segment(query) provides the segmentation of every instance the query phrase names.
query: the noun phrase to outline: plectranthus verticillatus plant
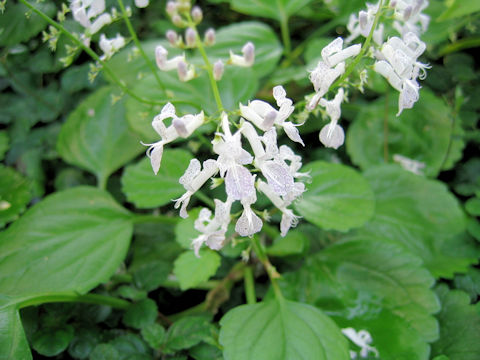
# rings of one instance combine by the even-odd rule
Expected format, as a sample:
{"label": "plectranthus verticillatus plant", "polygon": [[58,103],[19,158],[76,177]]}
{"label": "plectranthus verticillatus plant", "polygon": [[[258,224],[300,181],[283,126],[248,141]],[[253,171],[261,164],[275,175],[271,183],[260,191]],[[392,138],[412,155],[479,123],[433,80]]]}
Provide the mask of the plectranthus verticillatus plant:
{"label": "plectranthus verticillatus plant", "polygon": [[[304,145],[297,128],[298,124],[288,121],[294,110],[293,103],[282,86],[275,86],[272,91],[278,109],[263,100],[254,100],[245,105],[239,104],[240,117],[236,114],[227,114],[223,109],[220,98],[216,96],[218,108],[221,112],[218,118],[213,120],[218,122],[218,129],[211,142],[215,157],[202,161],[194,157],[179,182],[187,192],[175,201],[175,208],[180,209],[180,216],[184,218],[188,217],[187,208],[191,197],[210,180],[218,176],[225,184],[225,200],[214,199],[215,207],[213,215],[211,209],[203,208],[195,222],[195,228],[202,234],[191,241],[197,256],[201,246],[205,244],[212,249],[219,250],[224,246],[229,224],[234,221],[236,233],[241,236],[251,236],[261,231],[263,224],[261,216],[266,217],[254,208],[257,198],[257,192],[263,193],[282,214],[280,226],[281,235],[285,236],[290,228],[297,225],[298,217],[289,206],[305,191],[305,184],[298,179],[309,175],[300,172],[302,158],[286,145],[277,146],[277,131],[282,129],[291,140]],[[173,105],[168,102],[153,120],[152,125],[162,140],[148,145],[147,155],[150,159],[153,171],[157,174],[160,168],[164,146],[179,137],[187,138],[206,121],[203,112],[178,116]],[[215,31],[209,28],[201,39],[195,26],[202,20],[202,10],[197,7],[190,8],[185,1],[169,1],[167,5],[167,12],[175,25],[186,27],[184,37],[171,30],[167,32],[167,39],[172,46],[179,48],[198,48],[206,56],[205,48],[215,42]],[[199,70],[189,62],[184,54],[169,58],[167,49],[159,44],[155,51],[157,66],[162,71],[177,71],[180,81],[188,81],[197,76]],[[255,49],[253,42],[247,42],[242,49],[242,56],[230,51],[230,57],[226,65],[218,59],[213,66],[208,61],[206,67],[212,82],[213,92],[217,94],[216,82],[221,79],[224,69],[227,65],[247,67],[254,65]],[[243,209],[236,220],[231,212],[232,206],[235,201],[239,201]]]}
{"label": "plectranthus verticillatus plant", "polygon": [[[331,121],[323,127],[319,135],[320,140],[325,146],[336,149],[344,143],[345,136],[343,128],[338,124],[341,114],[341,103],[347,100],[348,88],[355,87],[363,91],[363,86],[367,80],[368,70],[372,70],[385,77],[392,87],[399,91],[398,111],[397,116],[401,114],[403,110],[412,108],[420,96],[418,79],[424,79],[429,66],[418,60],[427,47],[420,39],[421,34],[426,31],[429,21],[429,17],[421,12],[428,6],[428,0],[394,0],[388,1],[382,0],[374,4],[366,4],[366,9],[350,16],[347,29],[351,34],[345,39],[338,37],[321,50],[321,59],[317,65],[310,73],[310,79],[314,87],[315,93],[307,98],[306,111],[317,111],[319,105],[319,111]],[[354,70],[358,73],[359,80],[356,84],[349,77]],[[362,44],[347,45],[361,37],[366,38]],[[373,63],[360,62],[363,58],[374,59]],[[328,100],[328,94],[335,92],[332,99]],[[391,33],[386,34],[386,29],[390,29]]]}

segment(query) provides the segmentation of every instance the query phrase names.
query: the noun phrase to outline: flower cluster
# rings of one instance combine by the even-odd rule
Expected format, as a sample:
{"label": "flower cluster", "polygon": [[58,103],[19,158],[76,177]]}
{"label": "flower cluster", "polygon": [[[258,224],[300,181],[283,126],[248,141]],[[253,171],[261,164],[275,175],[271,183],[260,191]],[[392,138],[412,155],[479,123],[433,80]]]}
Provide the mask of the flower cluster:
{"label": "flower cluster", "polygon": [[[171,46],[180,49],[189,49],[212,46],[215,44],[216,36],[215,30],[211,28],[207,29],[204,34],[202,40],[197,31],[196,26],[203,20],[203,13],[200,7],[196,6],[191,7],[190,2],[185,0],[178,0],[174,1],[168,1],[166,7],[166,12],[170,16],[172,23],[178,27],[185,28],[184,36],[171,29],[166,32],[166,38]],[[163,71],[177,70],[180,81],[186,82],[196,77],[197,73],[195,65],[187,61],[185,53],[168,59],[168,50],[162,45],[158,45],[156,49],[156,60],[158,68]],[[242,49],[242,55],[235,54],[230,50],[230,58],[227,63],[228,64],[244,67],[249,67],[253,65],[255,58],[255,45],[251,42],[247,42]],[[219,59],[213,65],[214,80],[218,81],[222,78],[224,71],[225,63]]]}
{"label": "flower cluster", "polygon": [[[256,99],[246,106],[240,105],[242,116],[237,131],[232,133],[229,118],[225,112],[221,117],[221,132],[217,132],[212,144],[216,159],[208,159],[202,163],[197,159],[192,159],[184,174],[179,181],[187,191],[179,199],[175,200],[175,208],[180,208],[180,217],[188,217],[187,207],[193,194],[197,191],[210,179],[218,175],[225,184],[226,201],[215,199],[215,209],[213,217],[210,209],[202,209],[194,227],[203,234],[192,241],[196,254],[204,243],[212,249],[220,249],[225,243],[227,230],[231,220],[231,205],[238,200],[244,209],[235,224],[235,231],[242,236],[251,236],[261,230],[263,223],[252,206],[257,200],[257,190],[264,194],[282,213],[280,228],[284,237],[290,228],[296,226],[298,218],[289,207],[305,190],[305,184],[296,180],[307,175],[299,171],[302,165],[300,156],[295,155],[292,149],[286,145],[277,146],[277,128],[282,128],[291,139],[303,144],[295,125],[286,121],[294,108],[291,99],[287,98],[284,88],[279,85],[272,90],[280,110],[275,109],[267,103]],[[159,168],[164,145],[179,137],[187,137],[202,124],[204,119],[203,112],[196,115],[186,115],[180,118],[176,115],[174,106],[168,103],[153,121],[152,125],[162,138],[159,142],[150,145],[147,154],[150,158],[153,170],[156,174]],[[242,138],[248,142],[253,155],[243,147]],[[167,128],[162,121],[168,118],[172,119],[171,125]],[[264,132],[261,136],[256,128]]]}
{"label": "flower cluster", "polygon": [[[404,109],[412,108],[419,97],[419,86],[417,79],[423,79],[426,75],[425,71],[429,66],[418,61],[427,46],[419,39],[420,34],[426,30],[430,18],[421,12],[428,6],[428,0],[391,0],[388,7],[382,7],[383,1],[373,4],[367,4],[367,9],[351,15],[347,27],[351,34],[345,39],[345,43],[349,43],[360,36],[367,38],[371,37],[373,44],[370,52],[375,60],[373,69],[386,78],[393,87],[400,92],[398,117]],[[319,135],[320,141],[327,147],[337,148],[344,143],[344,131],[338,123],[341,113],[340,104],[347,97],[344,88],[339,88],[333,100],[327,100],[325,97],[335,82],[344,80],[341,76],[346,73],[346,60],[358,56],[362,49],[358,44],[343,48],[344,40],[339,37],[326,46],[321,52],[322,59],[310,73],[310,79],[315,89],[315,93],[306,106],[307,111],[312,111],[319,105],[325,108],[325,113],[330,119],[330,123],[322,128]],[[402,37],[394,36],[384,42],[384,24],[377,23],[381,13],[391,11],[394,19],[393,28],[400,33]],[[359,71],[361,83],[357,86],[362,90],[366,77],[366,71]]]}
{"label": "flower cluster", "polygon": [[[370,345],[373,340],[369,332],[365,330],[361,330],[357,332],[354,328],[347,328],[341,329],[342,333],[351,341],[361,349],[359,353],[361,358],[367,358],[369,355],[369,353],[373,353],[375,357],[379,357],[378,350]],[[357,352],[350,350],[350,359],[356,359],[358,355]]]}

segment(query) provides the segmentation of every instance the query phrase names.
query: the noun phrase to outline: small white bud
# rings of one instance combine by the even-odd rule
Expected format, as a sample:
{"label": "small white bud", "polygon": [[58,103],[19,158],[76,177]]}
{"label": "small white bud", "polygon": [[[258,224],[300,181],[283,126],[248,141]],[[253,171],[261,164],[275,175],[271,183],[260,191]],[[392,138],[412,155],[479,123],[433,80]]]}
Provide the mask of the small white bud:
{"label": "small white bud", "polygon": [[192,18],[196,24],[200,23],[202,21],[203,17],[203,13],[200,7],[198,6],[194,6],[192,9],[191,14]]}
{"label": "small white bud", "polygon": [[215,42],[216,37],[215,30],[212,28],[210,28],[205,32],[204,37],[204,42],[206,46],[212,46]]}
{"label": "small white bud", "polygon": [[185,82],[191,80],[195,75],[195,71],[193,66],[191,65],[189,66],[185,61],[181,60],[180,60],[177,65],[177,71],[180,81]]}
{"label": "small white bud", "polygon": [[168,30],[166,33],[166,37],[169,42],[172,46],[176,46],[178,40],[178,36],[176,32],[173,30]]}
{"label": "small white bud", "polygon": [[191,29],[190,27],[186,29],[185,34],[185,39],[187,46],[192,48],[196,46],[196,39],[197,35],[196,31],[192,28]]}
{"label": "small white bud", "polygon": [[182,27],[184,26],[184,22],[180,15],[178,14],[174,14],[172,17],[172,22],[175,26]]}
{"label": "small white bud", "polygon": [[222,61],[223,60],[219,60],[214,64],[213,68],[213,72],[214,78],[216,81],[220,81],[223,75],[224,71],[224,65]]}
{"label": "small white bud", "polygon": [[406,7],[403,14],[404,21],[408,21],[408,20],[412,14],[413,9],[410,5]]}
{"label": "small white bud", "polygon": [[171,16],[172,18],[177,12],[177,5],[175,1],[168,1],[166,5],[166,10],[167,14]]}
{"label": "small white bud", "polygon": [[148,6],[149,4],[149,0],[135,0],[135,5],[139,8],[144,8]]}
{"label": "small white bud", "polygon": [[242,52],[244,56],[245,62],[250,65],[253,65],[255,56],[255,48],[253,43],[251,42],[249,42],[242,48]]}

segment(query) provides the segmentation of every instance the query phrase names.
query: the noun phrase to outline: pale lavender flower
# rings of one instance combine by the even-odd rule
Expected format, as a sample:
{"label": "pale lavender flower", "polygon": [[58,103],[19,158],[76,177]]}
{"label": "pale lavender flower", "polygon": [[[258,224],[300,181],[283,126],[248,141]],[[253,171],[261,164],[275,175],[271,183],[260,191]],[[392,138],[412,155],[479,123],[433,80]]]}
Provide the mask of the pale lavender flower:
{"label": "pale lavender flower", "polygon": [[255,58],[255,47],[253,43],[252,42],[248,42],[243,46],[242,51],[242,56],[234,54],[231,50],[230,53],[230,58],[229,63],[237,66],[246,67],[250,67],[253,65]]}

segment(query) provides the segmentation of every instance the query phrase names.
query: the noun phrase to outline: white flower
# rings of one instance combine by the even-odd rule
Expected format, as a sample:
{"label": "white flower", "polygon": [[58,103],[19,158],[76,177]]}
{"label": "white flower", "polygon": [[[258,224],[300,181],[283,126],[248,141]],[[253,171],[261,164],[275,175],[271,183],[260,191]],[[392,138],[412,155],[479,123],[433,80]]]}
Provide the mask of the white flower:
{"label": "white flower", "polygon": [[[255,167],[261,170],[262,174],[267,180],[268,183],[277,194],[282,195],[286,195],[290,189],[294,184],[293,176],[290,173],[288,165],[279,158],[279,150],[277,146],[276,137],[277,137],[275,128],[273,127],[265,133],[263,137],[259,137],[252,125],[246,121],[242,126],[241,130],[242,132],[248,140],[255,154],[255,159],[254,163]],[[261,143],[264,142],[266,147],[266,152]]]}
{"label": "white flower", "polygon": [[263,225],[262,220],[255,214],[251,208],[251,204],[256,203],[256,192],[251,197],[247,197],[241,200],[244,209],[241,216],[237,221],[235,228],[235,230],[239,235],[244,236],[251,236],[256,233],[260,231]]}
{"label": "white flower", "polygon": [[213,151],[219,155],[217,161],[220,172],[220,176],[225,179],[225,183],[227,195],[234,200],[239,200],[253,196],[255,192],[254,184],[255,176],[250,173],[250,171],[243,166],[252,163],[253,158],[247,151],[242,148],[240,130],[232,135],[229,127],[227,114],[222,113],[222,127],[223,133],[213,141]]}
{"label": "white flower", "polygon": [[115,38],[109,39],[103,34],[100,35],[99,45],[101,49],[104,53],[101,57],[102,60],[106,60],[111,58],[115,53],[123,47],[125,46],[125,41],[124,37],[119,34],[117,34]]}
{"label": "white flower", "polygon": [[[346,328],[345,329],[341,329],[342,333],[356,345],[361,348],[360,355],[363,359],[367,357],[369,352],[374,353],[375,357],[379,356],[377,349],[369,345],[372,341],[372,338],[369,332],[365,330],[361,330],[357,332],[354,328]],[[351,355],[353,360],[356,356],[356,352],[354,357],[352,353]]]}
{"label": "white flower", "polygon": [[135,5],[139,8],[144,8],[148,6],[149,4],[149,0],[135,0]]}
{"label": "white flower", "polygon": [[245,106],[241,104],[239,105],[242,117],[250,121],[261,130],[266,131],[270,129],[274,125],[281,126],[289,138],[294,141],[304,145],[303,140],[302,140],[296,127],[303,124],[294,124],[285,120],[293,113],[294,109],[292,100],[286,97],[286,92],[282,86],[276,86],[273,90],[273,95],[279,108],[278,111],[267,102],[259,100],[254,100],[250,102]]}
{"label": "white flower", "polygon": [[399,0],[395,1],[391,1],[390,4],[395,10],[394,17],[397,19],[392,26],[402,35],[411,32],[419,35],[427,30],[430,21],[430,17],[421,13],[428,5],[428,0]]}
{"label": "white flower", "polygon": [[[360,35],[366,38],[369,34],[372,28],[379,5],[379,3],[375,4],[376,5],[367,3],[367,11],[361,10],[359,13],[358,18],[356,15],[352,14],[349,19],[347,26],[348,31],[350,32],[350,36],[345,39],[346,43],[349,43]],[[376,43],[380,45],[383,41],[383,24],[380,24],[378,28],[374,30],[373,39]]]}
{"label": "white flower", "polygon": [[295,227],[298,223],[299,217],[295,215],[292,210],[287,208],[293,201],[297,197],[304,191],[304,187],[302,183],[300,186],[293,186],[291,194],[283,199],[266,183],[258,179],[257,184],[257,188],[269,198],[269,199],[282,213],[282,217],[280,226],[281,232],[281,236],[286,236],[287,232],[291,227]]}
{"label": "white flower", "polygon": [[164,71],[168,71],[178,69],[178,65],[181,61],[182,62],[186,63],[185,54],[179,55],[169,60],[168,59],[168,52],[162,45],[158,45],[155,50],[156,63],[160,70]]}
{"label": "white flower", "polygon": [[178,76],[180,81],[185,82],[190,80],[194,78],[196,73],[195,74],[195,69],[194,65],[190,64],[187,64],[184,60],[179,60],[177,66],[177,70]]}
{"label": "white flower", "polygon": [[343,49],[343,39],[339,36],[324,48],[321,53],[322,57],[322,61],[319,61],[316,68],[311,72],[309,77],[315,89],[316,93],[307,105],[307,109],[311,111],[316,107],[320,100],[328,91],[333,82],[345,72],[345,60],[351,57],[357,56],[361,49],[360,45],[356,44]]}
{"label": "white flower", "polygon": [[[152,126],[162,139],[156,143],[148,144],[143,144],[149,147],[146,153],[150,160],[154,173],[157,174],[160,168],[164,145],[173,141],[179,137],[185,138],[191,135],[197,128],[203,124],[204,120],[204,112],[194,115],[189,114],[179,117],[176,115],[175,108],[171,103],[167,103],[162,109],[160,114],[156,116],[152,122]],[[164,120],[172,117],[172,122],[170,126],[166,127],[163,122]]]}
{"label": "white flower", "polygon": [[326,147],[330,147],[336,149],[344,143],[345,136],[342,127],[337,124],[338,121],[341,115],[341,110],[340,106],[344,96],[344,92],[343,88],[340,88],[333,100],[329,101],[322,99],[320,101],[320,105],[326,108],[327,115],[330,117],[330,123],[323,127],[319,135],[320,140]]}
{"label": "white flower", "polygon": [[253,65],[255,58],[255,47],[253,43],[252,42],[248,42],[243,46],[242,51],[242,56],[234,54],[231,50],[230,53],[230,58],[229,63],[235,65],[243,67],[250,67]]}
{"label": "white flower", "polygon": [[104,13],[105,9],[105,0],[73,0],[70,6],[74,20],[84,27],[87,31],[86,37],[88,42],[92,35],[96,33],[104,26],[111,23],[112,19],[109,13]]}
{"label": "white flower", "polygon": [[193,240],[192,243],[196,255],[199,256],[199,250],[204,242],[210,248],[214,250],[219,250],[223,247],[225,240],[225,234],[228,228],[230,221],[230,211],[233,200],[229,198],[225,202],[215,199],[215,214],[213,218],[211,218],[211,210],[204,208],[202,209],[194,225],[195,229],[202,233],[202,234]]}
{"label": "white flower", "polygon": [[203,162],[203,167],[202,171],[199,159],[192,159],[183,176],[179,179],[179,183],[182,184],[187,191],[183,196],[175,200],[174,208],[177,209],[181,206],[180,215],[183,218],[189,217],[186,209],[192,195],[202,187],[204,183],[208,181],[213,176],[218,172],[217,161],[210,159]]}
{"label": "white flower", "polygon": [[394,161],[398,163],[406,170],[415,174],[420,175],[422,174],[422,169],[426,168],[425,167],[425,163],[414,160],[406,157],[399,154],[394,154],[393,159]]}
{"label": "white flower", "polygon": [[414,104],[419,98],[419,86],[416,80],[418,78],[423,79],[426,75],[425,69],[430,67],[416,60],[424,51],[426,46],[415,34],[410,32],[404,35],[403,39],[396,37],[392,37],[383,45],[380,53],[376,55],[378,60],[374,63],[374,70],[386,78],[393,87],[400,92],[399,103],[398,117],[405,108],[412,108]]}

